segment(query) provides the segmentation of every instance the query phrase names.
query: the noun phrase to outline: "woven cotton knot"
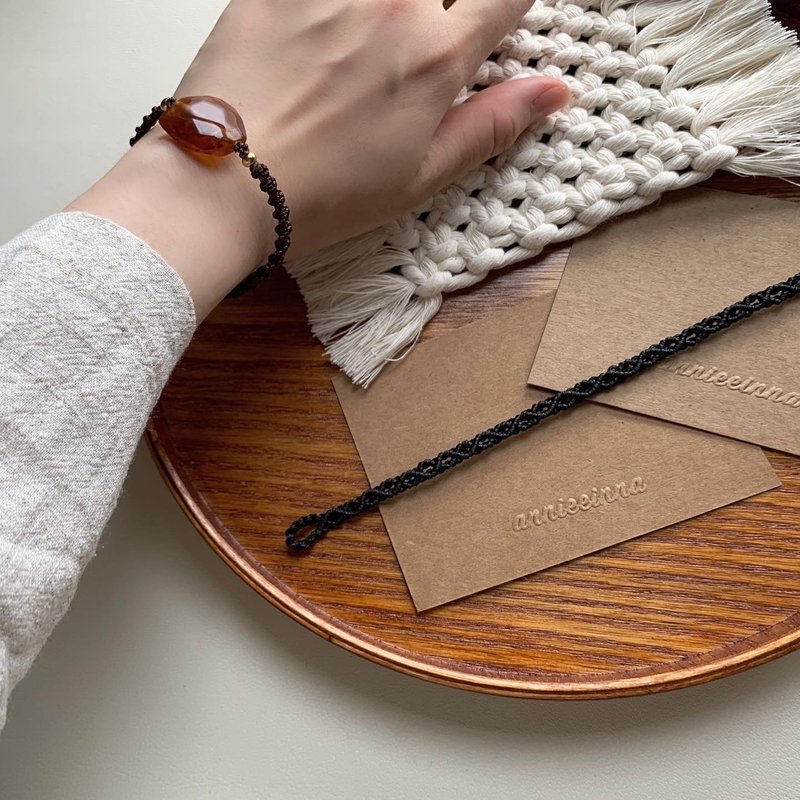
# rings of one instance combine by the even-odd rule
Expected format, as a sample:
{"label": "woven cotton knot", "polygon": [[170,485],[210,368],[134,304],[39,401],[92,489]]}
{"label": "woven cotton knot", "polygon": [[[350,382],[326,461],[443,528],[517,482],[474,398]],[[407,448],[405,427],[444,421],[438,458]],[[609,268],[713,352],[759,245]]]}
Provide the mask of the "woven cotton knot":
{"label": "woven cotton knot", "polygon": [[371,233],[291,266],[309,306],[309,319],[334,360],[358,383],[367,384],[387,361],[415,341],[424,325],[439,308],[443,294],[483,281],[489,272],[538,255],[546,246],[582,235],[618,215],[645,207],[668,191],[688,187],[722,168],[745,174],[800,175],[800,136],[797,122],[800,105],[800,57],[787,33],[769,18],[765,2],[755,0],[536,0],[516,31],[509,32],[458,99],[503,81],[538,74],[565,80],[572,92],[571,106],[523,134],[508,151],[435,195],[423,208]]}
{"label": "woven cotton knot", "polygon": [[424,278],[415,291],[419,297],[428,298],[437,296],[450,289],[450,285],[453,280],[452,274],[446,271],[437,271]]}

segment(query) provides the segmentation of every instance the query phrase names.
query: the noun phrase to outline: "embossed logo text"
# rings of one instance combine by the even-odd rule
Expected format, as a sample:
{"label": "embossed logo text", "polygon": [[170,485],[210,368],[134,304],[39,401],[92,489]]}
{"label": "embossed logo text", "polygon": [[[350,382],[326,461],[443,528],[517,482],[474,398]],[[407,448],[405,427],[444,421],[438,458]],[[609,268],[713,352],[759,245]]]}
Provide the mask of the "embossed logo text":
{"label": "embossed logo text", "polygon": [[522,531],[558,521],[567,517],[592,510],[602,506],[614,503],[645,492],[648,487],[641,476],[632,479],[629,483],[621,482],[599,488],[595,487],[588,493],[582,494],[576,497],[560,498],[555,502],[516,515],[512,523],[513,531]]}
{"label": "embossed logo text", "polygon": [[744,377],[722,371],[713,366],[709,367],[693,362],[678,362],[671,358],[663,362],[659,367],[677,375],[690,378],[710,384],[722,387],[761,399],[768,400],[794,408],[800,408],[800,393],[793,391],[786,391],[781,387],[760,382],[752,377]]}

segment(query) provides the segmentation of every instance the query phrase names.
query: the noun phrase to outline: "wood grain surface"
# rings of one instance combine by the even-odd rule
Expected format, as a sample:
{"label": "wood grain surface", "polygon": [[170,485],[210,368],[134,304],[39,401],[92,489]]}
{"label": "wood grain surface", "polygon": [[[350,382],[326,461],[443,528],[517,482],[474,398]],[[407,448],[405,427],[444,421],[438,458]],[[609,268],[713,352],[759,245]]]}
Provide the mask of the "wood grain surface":
{"label": "wood grain surface", "polygon": [[[147,430],[152,453],[168,484],[202,535],[232,569],[273,604],[324,637],[371,660],[426,679],[473,690],[527,697],[574,698],[622,696],[678,688],[736,672],[800,647],[800,459],[776,453],[767,454],[783,481],[782,488],[423,614],[415,613],[379,514],[376,510],[342,527],[306,556],[293,556],[284,549],[283,531],[297,516],[336,504],[368,487],[366,478],[330,382],[335,372],[308,331],[303,304],[293,283],[282,273],[252,295],[227,301],[203,324],[164,393]],[[569,250],[549,250],[525,268],[504,270],[474,290],[450,297],[424,334],[427,339],[556,287]],[[800,200],[800,189],[790,183],[719,176],[712,187]],[[794,2],[774,3],[777,15],[796,28],[800,24]],[[402,502],[414,503],[413,491]]]}

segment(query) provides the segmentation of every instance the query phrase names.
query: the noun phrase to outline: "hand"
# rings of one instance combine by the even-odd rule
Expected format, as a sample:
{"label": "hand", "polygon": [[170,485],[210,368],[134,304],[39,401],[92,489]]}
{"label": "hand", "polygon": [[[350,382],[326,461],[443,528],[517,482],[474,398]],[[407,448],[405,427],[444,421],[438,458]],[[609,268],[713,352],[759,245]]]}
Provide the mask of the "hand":
{"label": "hand", "polygon": [[[219,96],[236,107],[244,119],[251,148],[269,167],[288,200],[294,232],[289,259],[308,255],[325,246],[378,226],[413,208],[457,177],[508,148],[528,126],[564,105],[569,95],[566,85],[548,78],[517,79],[482,91],[455,108],[452,101],[493,48],[530,7],[530,0],[458,0],[447,9],[436,0],[232,0],[181,82],[175,97],[204,93]],[[274,225],[264,196],[234,156],[209,167],[183,152],[156,127],[105,178],[71,206],[114,219],[147,240],[182,275],[192,293],[200,319],[270,252]]]}

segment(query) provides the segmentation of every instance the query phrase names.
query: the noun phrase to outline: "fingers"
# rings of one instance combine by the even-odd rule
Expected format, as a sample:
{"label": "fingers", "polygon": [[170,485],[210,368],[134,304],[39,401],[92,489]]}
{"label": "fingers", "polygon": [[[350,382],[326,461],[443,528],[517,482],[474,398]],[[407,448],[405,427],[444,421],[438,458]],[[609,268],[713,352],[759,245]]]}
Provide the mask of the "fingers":
{"label": "fingers", "polygon": [[491,158],[507,150],[526,129],[565,105],[570,97],[570,91],[564,83],[550,78],[533,78],[507,81],[477,93],[462,104],[450,109],[439,126],[421,172],[426,192],[435,192]]}
{"label": "fingers", "polygon": [[455,0],[446,13],[457,37],[474,51],[475,59],[484,59],[502,39],[504,35],[510,32],[532,6],[532,0]]}

